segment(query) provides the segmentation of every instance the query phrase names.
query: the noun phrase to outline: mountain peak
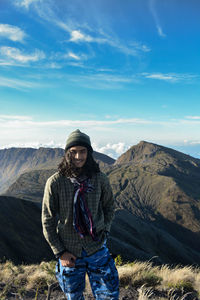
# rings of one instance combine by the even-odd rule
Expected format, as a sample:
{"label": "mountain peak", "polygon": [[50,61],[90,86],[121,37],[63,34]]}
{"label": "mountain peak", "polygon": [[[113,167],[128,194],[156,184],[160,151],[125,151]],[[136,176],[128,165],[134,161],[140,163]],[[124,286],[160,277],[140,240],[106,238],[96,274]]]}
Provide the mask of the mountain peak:
{"label": "mountain peak", "polygon": [[160,145],[145,141],[140,141],[138,144],[133,146],[120,156],[117,160],[115,164],[124,164],[133,162],[136,163],[141,162],[139,163],[148,162],[152,162],[153,158],[158,156],[159,154],[160,158],[162,153],[162,159],[169,162],[169,161],[174,160],[185,161],[189,161],[193,163],[194,164],[200,165],[200,160],[196,158],[194,158],[188,155],[173,149]]}
{"label": "mountain peak", "polygon": [[134,161],[143,160],[153,156],[162,146],[157,145],[146,141],[140,141],[138,144],[133,146],[124,153],[117,159],[116,164],[119,164],[128,163],[132,161]]}

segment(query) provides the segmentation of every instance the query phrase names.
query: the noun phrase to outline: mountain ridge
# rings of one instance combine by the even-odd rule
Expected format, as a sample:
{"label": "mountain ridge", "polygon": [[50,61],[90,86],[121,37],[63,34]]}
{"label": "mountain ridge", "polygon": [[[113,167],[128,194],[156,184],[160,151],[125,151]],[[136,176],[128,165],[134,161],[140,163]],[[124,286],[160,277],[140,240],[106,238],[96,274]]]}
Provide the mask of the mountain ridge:
{"label": "mountain ridge", "polygon": [[[127,259],[137,259],[137,255],[145,257],[149,259],[152,254],[158,256],[158,261],[165,262],[174,262],[179,257],[174,252],[177,247],[181,251],[178,262],[183,263],[196,263],[200,264],[200,259],[198,255],[200,245],[200,160],[170,148],[142,141],[137,145],[133,146],[120,156],[115,163],[108,164],[104,162],[100,167],[108,176],[112,187],[116,206],[116,217],[110,238],[112,251],[116,254],[121,251],[122,255],[128,256]],[[46,180],[55,170],[49,168],[41,170],[33,170],[20,175],[18,179],[12,186],[11,194],[26,200],[36,201],[41,202],[42,198],[44,185]],[[144,234],[142,229],[136,227],[141,226],[145,228],[145,235],[148,240],[148,225],[149,227],[149,234],[155,242],[155,248],[151,241],[143,245],[141,241],[145,243],[145,239],[140,239],[138,235]],[[171,260],[165,250],[168,246],[171,250]],[[128,229],[127,220],[130,220],[130,230]],[[125,229],[122,231],[121,229],[127,227],[127,234]],[[130,247],[127,251],[127,243]],[[191,253],[191,259],[189,259],[189,253]],[[133,236],[137,233],[137,238]],[[165,247],[161,244],[164,243]]]}
{"label": "mountain ridge", "polygon": [[[16,181],[16,177],[26,172],[34,170],[53,169],[57,169],[58,164],[60,163],[62,158],[64,154],[64,149],[60,148],[48,148],[40,147],[39,149],[31,148],[16,148],[12,147],[12,148],[0,150],[0,193],[4,193],[9,187],[12,184]],[[115,160],[108,156],[104,154],[94,151],[93,157],[103,166],[110,165],[108,164],[113,164]]]}
{"label": "mountain ridge", "polygon": [[138,161],[142,161],[142,159],[145,163],[145,159],[149,159],[155,157],[153,156],[157,154],[160,152],[164,152],[171,155],[172,156],[176,157],[177,159],[181,159],[186,161],[190,161],[190,160],[194,162],[194,165],[198,165],[199,168],[200,164],[200,159],[196,158],[184,153],[173,149],[168,147],[145,141],[140,141],[138,144],[131,147],[124,153],[118,157],[116,161],[115,160],[115,165],[126,163],[132,161],[136,162],[138,159]]}

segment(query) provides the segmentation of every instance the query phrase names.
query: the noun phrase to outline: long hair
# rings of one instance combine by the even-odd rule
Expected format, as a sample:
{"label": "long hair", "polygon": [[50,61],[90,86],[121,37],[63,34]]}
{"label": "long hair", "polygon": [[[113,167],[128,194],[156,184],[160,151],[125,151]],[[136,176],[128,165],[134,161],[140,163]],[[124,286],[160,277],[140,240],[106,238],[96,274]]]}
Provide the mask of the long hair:
{"label": "long hair", "polygon": [[77,177],[82,174],[86,175],[89,178],[91,178],[93,174],[100,172],[99,164],[95,161],[92,155],[91,151],[88,150],[86,162],[82,168],[77,168],[73,163],[72,159],[72,155],[68,149],[65,154],[61,162],[58,166],[58,170],[61,175],[69,177]]}

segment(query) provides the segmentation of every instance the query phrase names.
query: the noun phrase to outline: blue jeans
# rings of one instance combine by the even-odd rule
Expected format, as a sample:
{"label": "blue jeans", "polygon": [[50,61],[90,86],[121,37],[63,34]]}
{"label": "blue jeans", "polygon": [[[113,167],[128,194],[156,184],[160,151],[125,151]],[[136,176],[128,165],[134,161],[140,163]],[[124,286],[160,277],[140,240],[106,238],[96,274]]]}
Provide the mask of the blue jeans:
{"label": "blue jeans", "polygon": [[85,276],[87,272],[89,279],[92,291],[95,299],[102,300],[104,299],[115,300],[119,299],[119,282],[118,273],[113,259],[110,254],[108,249],[104,243],[104,246],[98,251],[92,255],[88,256],[87,257],[87,253],[83,250],[81,259],[77,257],[75,267],[71,268],[67,267],[63,267],[59,261],[56,267],[56,276],[59,282],[61,288],[66,295],[68,300],[84,300],[83,292],[85,288]]}

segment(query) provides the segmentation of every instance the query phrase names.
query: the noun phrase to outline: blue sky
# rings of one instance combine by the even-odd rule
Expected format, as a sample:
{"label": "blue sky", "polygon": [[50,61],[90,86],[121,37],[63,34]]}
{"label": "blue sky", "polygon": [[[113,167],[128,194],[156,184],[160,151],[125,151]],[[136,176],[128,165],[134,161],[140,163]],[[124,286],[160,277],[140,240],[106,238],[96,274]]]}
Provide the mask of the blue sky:
{"label": "blue sky", "polygon": [[78,128],[90,135],[95,150],[117,157],[131,146],[143,140],[171,147],[200,158],[200,38],[199,0],[72,0],[0,0],[0,148],[15,146],[29,146],[33,147],[46,146],[64,146],[68,134]]}

